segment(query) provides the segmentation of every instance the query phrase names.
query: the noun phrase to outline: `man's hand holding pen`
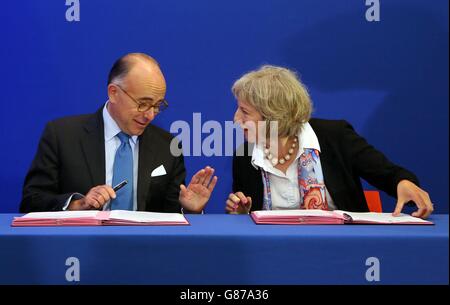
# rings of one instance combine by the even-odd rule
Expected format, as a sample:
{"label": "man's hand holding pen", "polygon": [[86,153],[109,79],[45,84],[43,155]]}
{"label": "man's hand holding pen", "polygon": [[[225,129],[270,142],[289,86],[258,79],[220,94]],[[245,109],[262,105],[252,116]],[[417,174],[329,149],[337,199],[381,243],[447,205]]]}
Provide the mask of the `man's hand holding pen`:
{"label": "man's hand holding pen", "polygon": [[[116,194],[114,190],[115,189],[118,190],[116,186],[114,189],[111,186],[107,185],[100,185],[90,189],[86,196],[80,199],[75,200],[70,203],[67,210],[82,210],[103,209],[104,205],[108,203],[111,200],[116,198]],[[121,187],[127,183],[122,183],[117,186]]]}

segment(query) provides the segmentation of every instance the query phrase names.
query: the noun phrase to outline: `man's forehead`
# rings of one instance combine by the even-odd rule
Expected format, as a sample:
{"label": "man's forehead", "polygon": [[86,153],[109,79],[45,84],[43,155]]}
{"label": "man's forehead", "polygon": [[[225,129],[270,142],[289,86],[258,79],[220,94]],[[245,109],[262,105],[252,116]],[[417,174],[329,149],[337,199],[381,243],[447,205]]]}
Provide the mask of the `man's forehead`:
{"label": "man's forehead", "polygon": [[136,94],[159,98],[161,95],[164,96],[166,91],[166,85],[165,80],[161,72],[155,71],[136,70],[134,71],[130,71],[127,76],[124,80],[125,84],[128,88],[128,89]]}

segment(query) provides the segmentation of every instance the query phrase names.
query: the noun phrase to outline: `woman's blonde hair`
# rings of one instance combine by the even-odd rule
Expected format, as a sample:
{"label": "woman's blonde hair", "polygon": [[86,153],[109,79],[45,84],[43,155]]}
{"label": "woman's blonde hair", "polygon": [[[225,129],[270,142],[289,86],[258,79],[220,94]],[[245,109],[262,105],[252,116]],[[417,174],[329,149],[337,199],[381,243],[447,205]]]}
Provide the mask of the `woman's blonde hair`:
{"label": "woman's blonde hair", "polygon": [[306,87],[302,84],[296,73],[286,68],[268,65],[265,65],[257,70],[245,74],[232,85],[232,92],[236,98],[252,105],[263,117],[267,122],[274,121],[278,121],[278,137],[296,136],[299,132],[302,125],[310,120],[312,109],[312,103]]}

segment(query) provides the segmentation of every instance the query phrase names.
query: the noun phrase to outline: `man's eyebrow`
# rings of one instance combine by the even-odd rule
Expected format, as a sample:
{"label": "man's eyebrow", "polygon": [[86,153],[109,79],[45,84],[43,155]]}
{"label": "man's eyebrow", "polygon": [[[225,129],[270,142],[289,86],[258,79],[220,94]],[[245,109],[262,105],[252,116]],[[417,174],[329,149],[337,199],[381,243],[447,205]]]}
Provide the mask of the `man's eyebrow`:
{"label": "man's eyebrow", "polygon": [[148,101],[152,102],[155,100],[151,97],[144,97],[137,99],[143,101]]}

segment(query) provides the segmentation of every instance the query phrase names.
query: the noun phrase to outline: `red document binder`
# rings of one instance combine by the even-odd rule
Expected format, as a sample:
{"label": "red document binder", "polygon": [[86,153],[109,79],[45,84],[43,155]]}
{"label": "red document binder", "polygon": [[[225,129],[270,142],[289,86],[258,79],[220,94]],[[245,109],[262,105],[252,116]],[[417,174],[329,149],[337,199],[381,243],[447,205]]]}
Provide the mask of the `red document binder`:
{"label": "red document binder", "polygon": [[256,224],[292,224],[296,225],[319,224],[319,225],[326,224],[338,225],[343,224],[390,224],[413,225],[429,225],[434,223],[419,218],[404,214],[395,217],[390,213],[356,212],[350,212],[339,210],[332,211],[316,210],[306,210],[283,210],[261,211],[255,211],[251,212],[251,216]]}

